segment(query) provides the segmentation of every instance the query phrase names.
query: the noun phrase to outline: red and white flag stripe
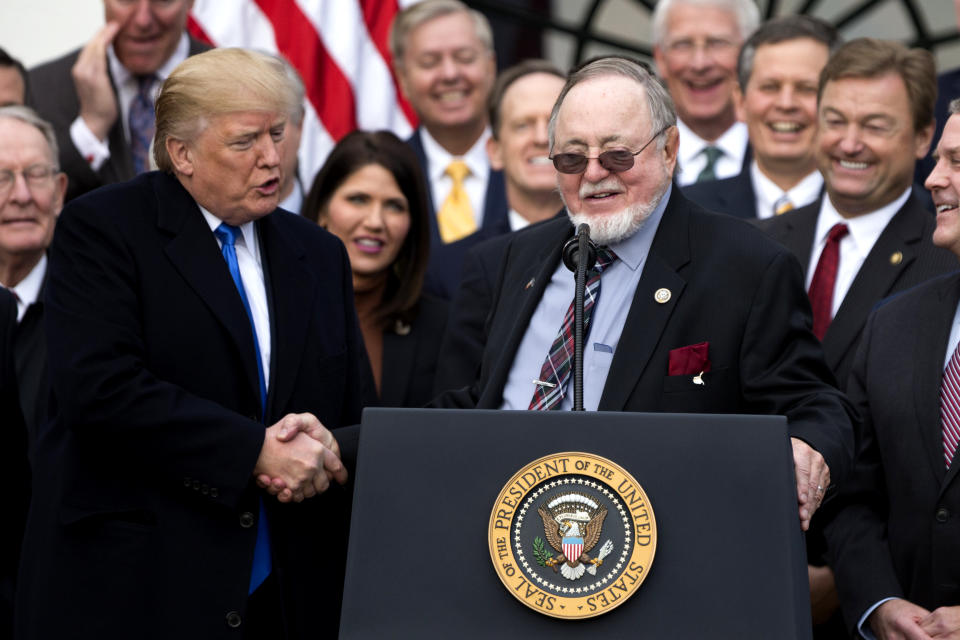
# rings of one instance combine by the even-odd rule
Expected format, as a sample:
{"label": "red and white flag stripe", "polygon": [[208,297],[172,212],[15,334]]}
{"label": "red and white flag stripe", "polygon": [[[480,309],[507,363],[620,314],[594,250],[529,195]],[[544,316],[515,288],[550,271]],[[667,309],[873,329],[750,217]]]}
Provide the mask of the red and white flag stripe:
{"label": "red and white flag stripe", "polygon": [[414,111],[402,96],[392,72],[388,43],[389,28],[396,11],[418,0],[230,0],[195,0],[188,26],[192,34],[217,46],[242,46],[284,55],[300,73],[306,89],[306,112],[300,148],[300,176],[306,190],[337,140],[356,128],[372,130],[389,129],[402,138],[409,137],[416,125]]}

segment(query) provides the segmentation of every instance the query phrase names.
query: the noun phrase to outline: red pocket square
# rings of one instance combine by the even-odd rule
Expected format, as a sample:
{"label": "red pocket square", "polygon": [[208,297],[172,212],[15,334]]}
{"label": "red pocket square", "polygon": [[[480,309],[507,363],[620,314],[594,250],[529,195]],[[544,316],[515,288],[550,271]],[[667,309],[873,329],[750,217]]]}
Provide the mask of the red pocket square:
{"label": "red pocket square", "polygon": [[710,371],[709,348],[709,342],[700,343],[674,349],[669,352],[669,366],[668,375],[672,376],[679,375],[694,375]]}

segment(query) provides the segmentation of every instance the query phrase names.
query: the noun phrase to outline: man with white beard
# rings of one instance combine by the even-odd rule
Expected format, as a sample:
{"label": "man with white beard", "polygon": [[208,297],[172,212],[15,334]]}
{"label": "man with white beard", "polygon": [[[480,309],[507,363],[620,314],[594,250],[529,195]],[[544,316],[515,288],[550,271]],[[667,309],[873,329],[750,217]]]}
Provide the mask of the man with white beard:
{"label": "man with white beard", "polygon": [[799,520],[805,529],[831,481],[843,477],[850,465],[853,442],[848,402],[832,385],[833,379],[810,328],[811,320],[799,265],[793,256],[743,221],[709,213],[685,199],[671,184],[677,153],[676,111],[668,94],[645,65],[619,56],[595,60],[571,75],[554,106],[549,127],[550,148],[568,218],[559,218],[516,232],[504,254],[479,376],[472,386],[442,394],[433,405],[451,408],[566,410],[572,408],[569,356],[560,355],[572,351],[573,276],[561,262],[561,249],[579,223],[587,223],[598,249],[598,264],[588,276],[584,354],[584,406],[587,410],[778,414],[787,415],[796,468]]}

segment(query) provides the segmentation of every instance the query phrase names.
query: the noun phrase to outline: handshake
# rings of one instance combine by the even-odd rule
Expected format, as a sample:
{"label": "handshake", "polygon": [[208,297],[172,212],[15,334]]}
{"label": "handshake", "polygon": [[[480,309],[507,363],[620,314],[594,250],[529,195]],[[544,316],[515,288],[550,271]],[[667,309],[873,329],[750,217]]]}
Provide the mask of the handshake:
{"label": "handshake", "polygon": [[340,458],[339,445],[329,430],[311,413],[289,414],[273,425],[267,428],[262,448],[253,472],[259,486],[282,502],[298,502],[326,491],[332,479],[342,485],[347,481],[347,472]]}

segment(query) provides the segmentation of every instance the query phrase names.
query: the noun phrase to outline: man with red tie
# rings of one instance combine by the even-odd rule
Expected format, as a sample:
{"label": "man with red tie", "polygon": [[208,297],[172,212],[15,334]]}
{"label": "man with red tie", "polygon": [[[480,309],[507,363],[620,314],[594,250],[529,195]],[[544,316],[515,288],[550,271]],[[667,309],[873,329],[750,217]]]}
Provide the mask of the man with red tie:
{"label": "man with red tie", "polygon": [[[847,382],[848,393],[863,418],[853,476],[836,497],[838,514],[825,528],[846,624],[865,638],[956,638],[960,633],[960,485],[956,452],[960,431],[960,309],[960,274],[954,273],[934,279],[883,304],[869,318]],[[935,155],[937,163],[926,183],[938,211],[932,243],[960,257],[960,168],[960,101],[955,100]]]}
{"label": "man with red tie", "polygon": [[826,194],[812,204],[759,223],[764,230],[792,251],[804,267],[814,317],[814,331],[822,342],[827,361],[843,388],[867,316],[877,301],[957,267],[952,255],[930,242],[934,221],[911,188],[915,160],[927,154],[934,124],[933,109],[936,96],[935,62],[927,50],[908,49],[899,43],[862,38],[843,45],[830,58],[820,77],[818,92],[819,128],[815,152],[818,169],[823,175]]}

